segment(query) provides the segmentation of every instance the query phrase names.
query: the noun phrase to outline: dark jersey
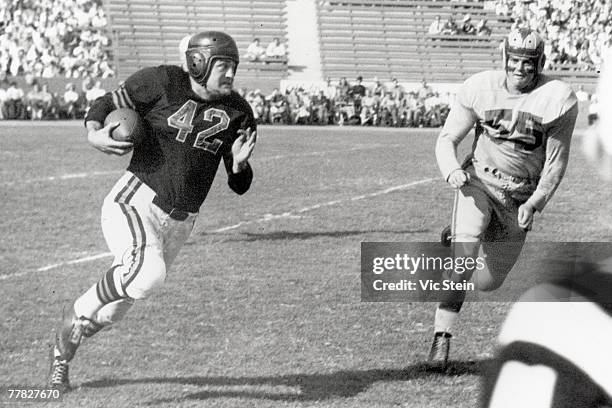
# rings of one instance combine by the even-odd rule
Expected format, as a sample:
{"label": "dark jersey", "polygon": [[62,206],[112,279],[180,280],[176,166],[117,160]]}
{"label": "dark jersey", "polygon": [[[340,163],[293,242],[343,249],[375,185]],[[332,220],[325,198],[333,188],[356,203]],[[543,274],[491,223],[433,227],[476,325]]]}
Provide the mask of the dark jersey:
{"label": "dark jersey", "polygon": [[146,184],[153,189],[165,204],[184,211],[197,212],[205,199],[210,188],[222,157],[228,174],[228,184],[238,195],[247,191],[253,178],[250,166],[239,173],[232,174],[232,160],[231,147],[238,136],[237,131],[245,128],[257,129],[250,105],[235,92],[228,96],[214,101],[203,101],[192,90],[188,74],[178,66],[161,66],[143,69],[130,76],[121,87],[96,100],[89,111],[85,121],[93,120],[103,123],[106,116],[114,109],[127,107],[136,110],[144,121],[147,128],[147,135],[142,143],[135,146],[128,170],[132,172]]}

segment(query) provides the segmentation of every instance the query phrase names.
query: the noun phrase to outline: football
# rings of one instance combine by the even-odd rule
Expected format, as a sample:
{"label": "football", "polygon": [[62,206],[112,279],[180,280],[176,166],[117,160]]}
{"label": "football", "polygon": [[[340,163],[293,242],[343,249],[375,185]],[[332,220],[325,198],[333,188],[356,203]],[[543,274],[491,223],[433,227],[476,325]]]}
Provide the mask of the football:
{"label": "football", "polygon": [[110,123],[119,121],[120,125],[113,130],[111,136],[114,140],[121,141],[127,141],[136,144],[140,143],[144,139],[145,133],[145,128],[142,120],[136,111],[128,108],[120,108],[109,113],[105,119],[104,126],[106,126]]}

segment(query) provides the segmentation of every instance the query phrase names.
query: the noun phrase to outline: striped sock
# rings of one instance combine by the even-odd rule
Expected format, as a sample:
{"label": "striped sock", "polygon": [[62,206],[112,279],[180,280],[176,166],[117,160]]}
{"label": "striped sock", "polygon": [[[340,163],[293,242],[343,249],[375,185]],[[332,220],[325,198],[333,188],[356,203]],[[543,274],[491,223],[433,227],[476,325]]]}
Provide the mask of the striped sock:
{"label": "striped sock", "polygon": [[120,282],[120,277],[115,275],[118,265],[109,269],[98,283],[89,288],[84,294],[75,301],[74,310],[77,316],[93,320],[97,313],[104,305],[127,297],[120,285],[115,284]]}

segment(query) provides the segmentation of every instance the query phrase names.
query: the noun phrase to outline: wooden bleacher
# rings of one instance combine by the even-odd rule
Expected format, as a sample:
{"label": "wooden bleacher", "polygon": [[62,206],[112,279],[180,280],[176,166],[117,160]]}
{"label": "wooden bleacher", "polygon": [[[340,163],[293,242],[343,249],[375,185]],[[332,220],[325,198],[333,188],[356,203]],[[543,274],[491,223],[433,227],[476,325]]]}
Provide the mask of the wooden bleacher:
{"label": "wooden bleacher", "polygon": [[[287,24],[285,15],[277,0],[128,0],[110,0],[105,2],[105,10],[109,18],[109,25],[113,46],[113,57],[119,78],[123,79],[143,67],[164,64],[180,64],[178,44],[185,35],[208,30],[217,30],[224,31],[233,36],[242,55],[255,37],[260,38],[261,44],[265,46],[276,36],[285,41],[287,34]],[[277,87],[279,81],[287,76],[287,65],[282,63],[270,64],[251,63],[242,61],[239,67],[238,83],[247,84],[258,81],[274,81]]]}
{"label": "wooden bleacher", "polygon": [[[342,77],[352,78],[361,74],[365,79],[376,77],[382,80],[396,78],[401,81],[414,82],[424,79],[430,82],[460,82],[472,74],[487,69],[497,69],[501,68],[500,42],[510,29],[511,20],[506,17],[499,17],[491,10],[486,10],[482,2],[472,1],[374,0],[346,0],[342,1],[318,1],[318,23],[320,35],[321,63],[324,77],[335,79]],[[442,35],[430,36],[427,31],[437,15],[443,22],[451,15],[460,26],[464,14],[470,14],[474,26],[481,19],[486,19],[492,31],[491,36],[483,37],[459,35],[449,36]],[[591,88],[596,80],[597,73],[570,69],[576,67],[562,66],[563,70],[555,70],[548,73],[564,78],[574,84],[583,84]]]}

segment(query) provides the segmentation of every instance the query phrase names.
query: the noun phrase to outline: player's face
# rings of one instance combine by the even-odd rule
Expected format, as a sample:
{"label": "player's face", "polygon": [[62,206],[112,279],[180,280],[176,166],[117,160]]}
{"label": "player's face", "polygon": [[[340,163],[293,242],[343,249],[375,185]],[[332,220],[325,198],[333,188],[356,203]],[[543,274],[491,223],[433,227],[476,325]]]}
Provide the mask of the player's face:
{"label": "player's face", "polygon": [[529,91],[534,85],[537,78],[537,69],[535,61],[529,58],[512,55],[509,55],[507,63],[506,72],[507,81],[510,88],[522,91]]}
{"label": "player's face", "polygon": [[236,66],[235,62],[229,59],[222,58],[214,61],[209,78],[208,79],[206,88],[210,93],[223,95],[227,95],[231,93],[233,86],[233,82],[236,71]]}

